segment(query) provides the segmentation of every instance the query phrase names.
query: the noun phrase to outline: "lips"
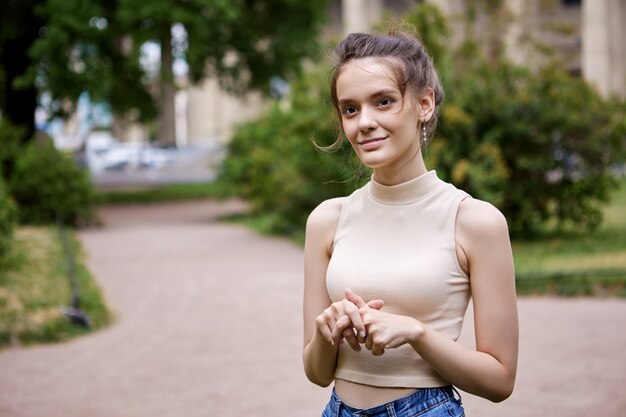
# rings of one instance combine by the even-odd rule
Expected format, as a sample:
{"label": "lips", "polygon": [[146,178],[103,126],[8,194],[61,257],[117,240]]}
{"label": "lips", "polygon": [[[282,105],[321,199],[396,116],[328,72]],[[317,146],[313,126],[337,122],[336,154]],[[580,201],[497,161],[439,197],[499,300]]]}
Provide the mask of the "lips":
{"label": "lips", "polygon": [[362,141],[356,142],[360,145],[366,145],[382,141],[386,139],[386,137],[381,137],[377,138],[367,139]]}

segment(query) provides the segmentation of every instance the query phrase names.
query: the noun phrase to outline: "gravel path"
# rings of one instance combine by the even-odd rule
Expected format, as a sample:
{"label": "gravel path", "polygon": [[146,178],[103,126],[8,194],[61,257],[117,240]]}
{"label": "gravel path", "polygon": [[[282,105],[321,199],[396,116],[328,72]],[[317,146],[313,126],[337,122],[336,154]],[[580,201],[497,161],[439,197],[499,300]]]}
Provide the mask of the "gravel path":
{"label": "gravel path", "polygon": [[[302,249],[286,240],[259,236],[243,227],[218,221],[218,216],[243,209],[238,202],[200,202],[118,207],[101,210],[106,227],[82,231],[79,235],[88,254],[88,263],[116,316],[115,323],[103,331],[62,344],[5,350],[0,353],[0,416],[21,417],[174,417],[217,416],[228,417],[319,416],[330,392],[307,382],[301,364]],[[515,394],[501,405],[464,394],[467,416],[602,416],[616,417],[624,415],[626,372],[626,302],[622,300],[531,298],[520,298],[519,305],[521,327],[520,366]],[[464,343],[472,343],[470,320],[462,336]]]}

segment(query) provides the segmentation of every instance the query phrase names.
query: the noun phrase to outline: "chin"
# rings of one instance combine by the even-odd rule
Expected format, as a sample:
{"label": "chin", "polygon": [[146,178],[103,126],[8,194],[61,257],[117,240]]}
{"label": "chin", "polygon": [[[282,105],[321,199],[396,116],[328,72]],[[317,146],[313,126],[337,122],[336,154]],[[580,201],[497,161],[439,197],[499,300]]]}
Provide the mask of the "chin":
{"label": "chin", "polygon": [[368,168],[372,169],[376,169],[382,167],[386,165],[386,161],[381,159],[382,158],[375,158],[361,157],[359,154],[359,158],[362,164]]}

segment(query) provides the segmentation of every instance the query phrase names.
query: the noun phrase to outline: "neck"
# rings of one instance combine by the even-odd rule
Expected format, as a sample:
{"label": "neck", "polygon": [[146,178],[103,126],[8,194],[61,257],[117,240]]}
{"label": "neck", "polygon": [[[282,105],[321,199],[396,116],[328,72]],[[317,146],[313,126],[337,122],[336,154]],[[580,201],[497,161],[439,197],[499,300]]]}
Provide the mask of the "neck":
{"label": "neck", "polygon": [[376,168],[374,168],[373,178],[377,183],[384,185],[395,185],[403,183],[419,177],[428,172],[423,160],[420,149],[415,157],[400,166],[387,166]]}

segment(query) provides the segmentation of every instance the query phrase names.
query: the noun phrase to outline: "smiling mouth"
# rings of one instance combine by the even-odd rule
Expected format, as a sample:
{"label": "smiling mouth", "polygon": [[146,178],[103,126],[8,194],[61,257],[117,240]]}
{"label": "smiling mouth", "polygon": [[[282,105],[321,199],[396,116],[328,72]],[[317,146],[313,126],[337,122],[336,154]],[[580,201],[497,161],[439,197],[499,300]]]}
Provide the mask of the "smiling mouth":
{"label": "smiling mouth", "polygon": [[377,138],[369,139],[358,142],[359,145],[365,145],[367,144],[376,142],[385,140],[387,138],[385,137],[381,137]]}

